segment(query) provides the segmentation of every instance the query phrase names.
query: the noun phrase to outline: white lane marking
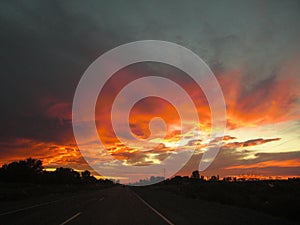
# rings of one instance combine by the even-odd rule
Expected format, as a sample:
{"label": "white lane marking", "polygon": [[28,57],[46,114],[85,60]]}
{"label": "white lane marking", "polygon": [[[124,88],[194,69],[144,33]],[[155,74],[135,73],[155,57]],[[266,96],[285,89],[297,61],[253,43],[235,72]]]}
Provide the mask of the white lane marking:
{"label": "white lane marking", "polygon": [[65,225],[66,224],[77,217],[81,214],[82,214],[82,212],[78,212],[78,213],[68,219],[59,225]]}
{"label": "white lane marking", "polygon": [[32,206],[26,207],[19,209],[14,210],[6,212],[0,214],[0,216],[2,216],[15,213],[22,211],[23,211],[34,208],[47,205],[60,201],[64,200],[65,199],[60,199],[58,200],[53,201],[37,204]]}
{"label": "white lane marking", "polygon": [[98,200],[101,201],[105,198],[103,197]]}
{"label": "white lane marking", "polygon": [[158,211],[149,204],[144,200],[136,193],[133,191],[133,192],[136,196],[138,198],[147,206],[158,215],[166,222],[170,225],[174,225],[174,223],[173,223],[168,219],[164,216]]}

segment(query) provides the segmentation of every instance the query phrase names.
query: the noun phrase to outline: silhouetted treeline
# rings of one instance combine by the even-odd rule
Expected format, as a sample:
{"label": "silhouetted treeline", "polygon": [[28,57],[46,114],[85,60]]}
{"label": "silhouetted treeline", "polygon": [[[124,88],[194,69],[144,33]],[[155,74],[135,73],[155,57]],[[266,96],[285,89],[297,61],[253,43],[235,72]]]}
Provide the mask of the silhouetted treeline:
{"label": "silhouetted treeline", "polygon": [[218,175],[209,177],[201,176],[198,171],[194,171],[190,176],[176,176],[163,182],[157,184],[150,187],[165,190],[188,198],[201,199],[209,201],[213,201],[225,204],[254,209],[263,212],[277,216],[281,216],[290,219],[300,221],[298,214],[300,206],[300,179],[295,177],[287,180],[261,180],[253,178],[248,179],[232,177],[226,177],[220,180]]}
{"label": "silhouetted treeline", "polygon": [[[164,183],[173,184],[191,183],[208,182],[249,182],[254,181],[252,182],[259,181],[266,181],[277,180],[271,178],[267,179],[263,179],[251,174],[242,176],[241,177],[229,176],[221,178],[217,175],[207,176],[200,175],[199,170],[194,170],[189,178],[189,176],[175,176],[169,179],[165,180],[164,179]],[[290,181],[300,181],[300,177],[292,177],[287,179]]]}
{"label": "silhouetted treeline", "polygon": [[113,184],[112,180],[104,179],[100,179],[98,180],[87,170],[80,173],[76,171],[71,168],[64,168],[62,167],[58,168],[54,171],[48,171],[44,170],[41,160],[29,158],[28,159],[10,163],[8,164],[4,164],[0,169],[0,181],[5,182],[20,182],[29,183],[52,184]]}

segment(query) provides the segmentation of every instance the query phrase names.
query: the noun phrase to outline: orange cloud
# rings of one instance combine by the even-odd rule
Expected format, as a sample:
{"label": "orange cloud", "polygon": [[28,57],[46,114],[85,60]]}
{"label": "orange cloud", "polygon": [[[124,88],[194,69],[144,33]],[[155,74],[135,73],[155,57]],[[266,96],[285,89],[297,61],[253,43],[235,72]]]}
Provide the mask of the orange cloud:
{"label": "orange cloud", "polygon": [[[256,126],[290,120],[299,117],[296,100],[300,95],[298,83],[299,79],[296,72],[287,68],[283,71],[279,71],[277,76],[273,76],[261,81],[249,83],[245,78],[243,70],[224,72],[217,74],[226,101],[227,111],[227,123],[229,128],[233,129],[245,126]],[[111,78],[100,92],[97,104],[95,117],[99,136],[102,142],[115,157],[121,159],[132,160],[132,163],[136,163],[139,157],[147,157],[134,149],[127,147],[116,137],[111,122],[111,109],[115,98],[125,85],[138,78],[155,74],[172,80],[181,86],[190,95],[196,106],[199,118],[199,128],[205,130],[210,128],[211,119],[209,106],[204,94],[194,81],[182,72],[172,68],[162,66],[162,72],[158,74],[155,69],[148,67],[146,69],[141,67],[137,68],[133,67],[120,71]],[[69,148],[67,143],[74,143],[70,121],[71,117],[71,102],[61,101],[54,98],[43,98],[40,103],[43,116],[51,119],[58,118],[59,124],[65,126],[64,135],[56,129],[49,133],[50,137],[46,140],[28,137],[22,141],[18,138],[5,146],[1,159],[6,162],[29,156],[41,158],[46,164],[57,163],[76,162],[81,160],[81,156],[74,146]],[[138,102],[131,110],[129,121],[131,131],[139,138],[146,138],[150,135],[149,123],[153,117],[160,117],[165,121],[167,133],[163,140],[164,143],[178,141],[181,136],[179,115],[175,108],[168,102],[156,97],[149,97]],[[280,140],[280,138],[268,139],[253,139],[243,142],[228,142],[236,138],[227,135],[223,137],[223,147],[230,148],[253,146]],[[145,152],[159,154],[165,157],[165,153],[173,149],[159,146],[155,149],[145,149]],[[199,148],[205,147],[201,140],[188,141],[188,145],[195,145]],[[58,141],[51,141],[57,133]],[[25,147],[31,150],[27,152],[20,149]],[[44,122],[54,126],[52,120]],[[173,90],[161,90],[165,92]]]}
{"label": "orange cloud", "polygon": [[[141,77],[153,75],[154,71],[143,68],[134,68],[128,67],[112,76],[100,92],[96,107],[96,115],[95,115],[98,134],[102,142],[107,148],[120,142],[113,129],[111,121],[111,113],[112,105],[117,95],[125,85]],[[130,113],[129,123],[132,133],[136,135],[139,138],[148,138],[150,134],[149,123],[154,117],[158,117],[164,120],[166,127],[166,135],[165,140],[168,141],[179,139],[178,128],[180,125],[180,120],[179,115],[174,106],[173,106],[167,101],[157,97],[149,97],[139,101],[132,109]],[[195,83],[193,80],[178,70],[172,69],[173,73],[170,70],[163,67],[165,73],[159,74],[163,77],[168,78],[179,84],[192,98],[197,106],[196,110],[198,111],[199,117],[202,123],[209,127],[210,125],[210,110],[205,96],[199,87]],[[172,90],[161,90],[164,91],[168,91],[172,92]]]}
{"label": "orange cloud", "polygon": [[148,138],[150,134],[149,125],[150,121],[155,117],[159,117],[159,118],[163,119],[166,125],[167,133],[167,138],[173,137],[176,133],[172,127],[180,127],[180,119],[179,115],[174,106],[173,106],[167,101],[157,97],[148,97],[138,102],[132,109],[130,115],[129,122],[132,132],[136,135],[141,138]]}
{"label": "orange cloud", "polygon": [[19,138],[15,139],[10,139],[6,141],[0,141],[0,147],[7,150],[0,152],[1,159],[0,164],[3,164],[18,160],[23,159],[30,157],[40,159],[43,161],[43,165],[51,167],[59,165],[69,166],[74,167],[78,167],[87,166],[81,155],[77,147],[74,143],[66,144],[64,145],[51,142],[46,142],[36,141],[32,139]]}
{"label": "orange cloud", "polygon": [[236,137],[233,137],[228,135],[224,135],[223,138],[224,142],[225,141],[236,139]]}
{"label": "orange cloud", "polygon": [[290,120],[300,118],[299,105],[296,100],[300,97],[299,80],[299,74],[294,70],[290,71],[286,69],[277,73],[277,76],[274,75],[263,80],[251,84],[245,78],[242,71],[237,71],[221,73],[217,77],[223,90],[224,95],[227,107],[227,126],[232,129],[245,126],[255,126],[281,122]]}
{"label": "orange cloud", "polygon": [[[295,110],[299,107],[296,101],[300,96],[300,92],[298,87],[299,79],[295,72],[287,70],[278,71],[276,75],[270,77],[265,80],[249,83],[244,76],[242,71],[221,72],[217,76],[224,94],[227,108],[227,122],[228,128],[234,129],[239,127],[250,126],[255,126],[286,121],[300,117],[299,111]],[[96,117],[99,134],[103,142],[110,144],[118,141],[112,128],[110,114],[113,101],[121,89],[127,84],[141,77],[146,76],[153,75],[153,71],[133,67],[122,71],[114,75],[107,83],[100,93],[96,109]],[[169,128],[173,123],[178,124],[178,116],[173,106],[160,99],[150,97],[140,101],[132,110],[129,123],[134,134],[141,138],[145,138],[149,136],[149,121],[156,116],[163,118],[166,122]],[[181,72],[171,69],[163,68],[164,73],[158,75],[174,81],[184,88],[196,104],[199,117],[199,127],[205,130],[210,128],[210,109],[204,94],[198,86],[188,76]],[[222,140],[230,140],[228,136]],[[165,92],[173,90],[161,90]]]}
{"label": "orange cloud", "polygon": [[[246,126],[256,126],[284,121],[300,117],[300,115],[294,113],[297,106],[296,100],[300,95],[297,83],[299,79],[296,75],[288,70],[283,71],[278,71],[277,74],[261,81],[247,81],[242,70],[229,71],[216,74],[224,94],[227,108],[227,122],[228,128],[233,129]],[[208,103],[200,87],[184,73],[172,68],[161,66],[160,69],[161,73],[157,74],[157,68],[138,66],[132,66],[118,72],[110,78],[100,93],[96,108],[96,122],[99,136],[102,142],[115,157],[128,160],[131,156],[136,158],[139,153],[134,149],[126,147],[117,137],[112,127],[111,120],[111,113],[112,105],[118,93],[129,83],[139,78],[154,75],[158,75],[172,80],[177,83],[190,95],[196,106],[199,118],[199,128],[205,131],[210,129],[211,122],[210,111]],[[156,97],[149,97],[139,101],[131,110],[129,120],[129,124],[132,132],[136,137],[144,139],[150,136],[149,123],[153,117],[160,117],[165,121],[167,130],[164,142],[175,141],[181,137],[180,130],[174,128],[179,127],[180,119],[176,110],[171,104],[164,100]],[[236,138],[227,135],[223,137],[223,147],[228,148],[246,147],[251,146],[260,145],[268,142],[281,140],[280,138],[266,139],[261,138],[248,140],[244,142],[228,142]],[[196,141],[190,141],[187,145],[197,145],[197,148],[207,146],[198,140]],[[143,88],[152,88],[150,85]],[[173,90],[161,90],[165,92]]]}
{"label": "orange cloud", "polygon": [[251,169],[258,168],[275,167],[300,167],[300,159],[292,159],[288,160],[272,160],[261,162],[256,163],[252,164],[244,165],[231,166],[224,168],[227,169]]}
{"label": "orange cloud", "polygon": [[224,144],[223,147],[231,148],[244,147],[260,145],[266,143],[274,141],[278,141],[282,139],[281,138],[277,138],[267,139],[257,138],[259,139],[253,139],[242,142],[233,142]]}

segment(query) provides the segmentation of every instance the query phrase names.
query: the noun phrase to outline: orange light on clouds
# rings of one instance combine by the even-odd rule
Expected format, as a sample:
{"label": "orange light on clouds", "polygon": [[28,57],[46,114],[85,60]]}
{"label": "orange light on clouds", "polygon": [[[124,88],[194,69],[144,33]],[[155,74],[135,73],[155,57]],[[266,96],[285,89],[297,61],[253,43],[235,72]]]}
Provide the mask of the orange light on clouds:
{"label": "orange light on clouds", "polygon": [[251,169],[258,168],[275,167],[300,167],[300,159],[293,159],[289,160],[270,160],[262,162],[255,163],[253,164],[243,165],[239,165],[227,167],[224,169]]}
{"label": "orange light on clouds", "polygon": [[13,161],[17,161],[21,159],[30,158],[28,157],[34,158],[41,159],[44,166],[73,165],[81,164],[85,164],[77,147],[75,144],[63,145],[58,144],[51,142],[47,142],[37,141],[30,139],[20,138],[22,139],[14,139],[13,143],[9,141],[5,144],[9,146],[10,150],[6,156],[1,158],[0,164],[4,164]]}
{"label": "orange light on clouds", "polygon": [[[95,111],[95,117],[99,137],[106,148],[116,159],[125,160],[135,165],[156,162],[165,159],[174,149],[178,140],[184,137],[186,141],[184,148],[195,146],[201,150],[205,149],[209,140],[200,139],[192,140],[189,133],[180,133],[180,118],[174,107],[167,101],[154,97],[149,97],[137,102],[130,112],[129,123],[132,133],[138,138],[143,139],[148,138],[150,134],[149,123],[153,118],[158,117],[164,120],[166,127],[166,133],[162,138],[152,141],[156,143],[158,147],[150,149],[145,146],[128,147],[116,137],[111,122],[111,111],[114,100],[118,93],[128,83],[145,75],[140,69],[136,73],[134,68],[118,72],[112,77],[100,92]],[[299,78],[293,71],[287,68],[281,71],[282,75],[257,82],[247,83],[243,74],[243,70],[228,71],[217,74],[217,78],[223,91],[227,107],[227,128],[233,130],[238,128],[259,127],[268,124],[275,124],[300,118],[299,109],[296,100],[300,97]],[[45,141],[30,139],[22,139],[18,138],[11,141],[2,141],[2,145],[7,149],[2,155],[0,164],[28,157],[33,157],[42,159],[45,165],[67,165],[79,167],[88,167],[76,146],[71,129],[68,133],[59,135],[58,141]],[[198,86],[183,74],[176,75],[177,71],[169,71],[164,68],[165,72],[162,76],[171,79],[182,86],[195,103],[199,118],[199,124],[193,124],[197,131],[207,134],[210,130],[211,121],[210,109],[204,94]],[[54,98],[43,98],[40,103],[47,118],[57,118],[62,125],[69,125],[71,117],[71,103],[60,101]],[[226,134],[223,138],[223,148],[245,148],[262,144],[273,141],[279,141],[283,136],[277,136],[273,138],[249,137],[248,141],[242,141]],[[230,166],[225,169],[243,169],[274,167],[300,167],[299,159],[289,160],[270,160],[253,164]],[[171,92],[173,90],[162,90]],[[247,134],[243,135],[247,138]]]}

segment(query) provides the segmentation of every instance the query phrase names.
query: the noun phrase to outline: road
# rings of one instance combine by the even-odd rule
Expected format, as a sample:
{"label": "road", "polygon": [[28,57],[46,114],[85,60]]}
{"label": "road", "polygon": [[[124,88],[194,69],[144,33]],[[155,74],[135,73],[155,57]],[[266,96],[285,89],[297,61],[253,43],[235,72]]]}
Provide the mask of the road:
{"label": "road", "polygon": [[85,192],[80,193],[41,198],[37,201],[8,202],[0,204],[0,225],[16,225],[20,224],[24,225],[28,224],[33,225],[37,224],[42,225],[62,225],[66,224],[71,225],[91,225],[95,224],[108,225],[160,225],[180,224],[184,225],[201,224],[228,224],[232,225],[237,224],[256,224],[292,224],[292,223],[247,209],[242,209],[210,202],[186,198],[162,191],[155,191],[148,189],[138,189],[135,191],[128,187],[119,187],[112,188],[95,191]]}

